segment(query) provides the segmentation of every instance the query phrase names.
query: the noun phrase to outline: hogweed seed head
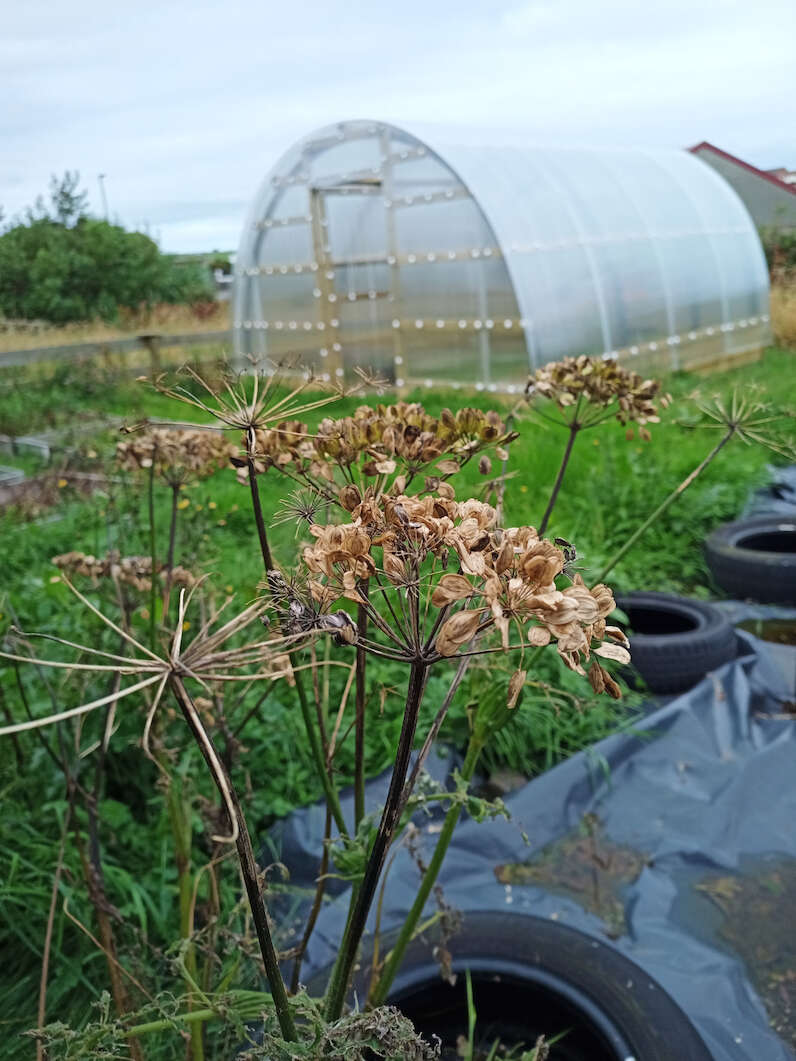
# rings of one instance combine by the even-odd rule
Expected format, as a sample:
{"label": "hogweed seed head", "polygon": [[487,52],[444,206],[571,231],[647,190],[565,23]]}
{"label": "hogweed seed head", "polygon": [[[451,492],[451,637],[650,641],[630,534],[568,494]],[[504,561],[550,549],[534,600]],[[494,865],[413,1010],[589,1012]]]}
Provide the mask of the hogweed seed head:
{"label": "hogweed seed head", "polygon": [[578,357],[569,357],[542,366],[530,378],[526,387],[526,398],[531,399],[538,397],[554,402],[568,424],[572,424],[576,416],[580,427],[594,426],[613,415],[623,426],[633,422],[638,423],[640,436],[647,441],[649,434],[645,425],[659,422],[656,399],[663,409],[670,403],[670,396],[661,392],[660,381],[645,379],[614,361],[582,355]]}

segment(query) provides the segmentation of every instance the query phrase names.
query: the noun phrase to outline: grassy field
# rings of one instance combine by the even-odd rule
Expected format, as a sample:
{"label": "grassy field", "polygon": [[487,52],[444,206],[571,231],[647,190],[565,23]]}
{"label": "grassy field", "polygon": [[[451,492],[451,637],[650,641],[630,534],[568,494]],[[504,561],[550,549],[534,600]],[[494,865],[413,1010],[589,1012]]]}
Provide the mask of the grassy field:
{"label": "grassy field", "polygon": [[230,327],[230,306],[228,302],[208,302],[194,306],[162,304],[135,312],[123,311],[118,322],[114,325],[100,320],[57,326],[42,322],[11,322],[0,319],[0,352],[46,346],[54,346],[126,338],[148,333],[169,334],[180,334],[207,331],[221,331]]}
{"label": "grassy field", "polygon": [[[119,471],[112,458],[120,420],[131,424],[147,416],[185,420],[186,409],[141,384],[113,381],[87,366],[60,373],[56,379],[0,389],[0,421],[23,423],[26,431],[56,429],[50,491],[37,505],[6,510],[0,518],[4,548],[0,596],[0,628],[12,621],[22,628],[114,650],[115,641],[86,610],[75,606],[50,559],[73,549],[98,555],[115,548],[125,555],[147,555],[149,548],[145,484]],[[697,386],[703,394],[760,384],[783,409],[796,408],[794,353],[771,348],[762,361],[705,381],[677,375],[666,382],[675,400],[649,442],[626,441],[624,428],[614,422],[579,438],[548,533],[573,541],[587,583],[665,495],[692,470],[717,440],[717,433],[697,426],[688,396]],[[0,744],[0,792],[4,808],[0,830],[0,947],[8,957],[0,974],[0,1024],[13,1057],[29,1056],[33,1045],[15,1036],[36,1023],[36,1001],[53,875],[68,809],[56,740],[77,741],[76,731],[24,735]],[[105,779],[98,807],[108,897],[119,914],[118,936],[127,967],[154,991],[174,984],[173,942],[179,934],[176,879],[167,814],[156,768],[140,754],[141,706],[121,710],[105,764]],[[617,589],[671,590],[704,597],[714,595],[700,545],[712,527],[739,514],[751,489],[767,482],[772,456],[734,441],[616,568],[608,581]],[[320,795],[291,691],[281,686],[259,704],[256,690],[226,704],[230,724],[236,728],[256,708],[239,735],[246,751],[234,768],[256,834],[278,817]],[[248,490],[226,469],[182,492],[176,559],[243,604],[256,596],[263,567],[250,515]],[[584,682],[547,659],[538,675],[561,692],[529,696],[487,761],[487,767],[508,766],[531,775],[634,719],[634,698],[618,708],[585,695]],[[63,910],[63,898],[84,927],[93,921],[82,883],[80,845],[66,844],[56,917],[47,1015],[81,1023],[108,980],[103,955]],[[525,414],[516,424],[521,436],[511,447],[506,509],[509,523],[538,523],[552,488],[566,439],[565,432]],[[107,692],[107,679],[53,678],[7,664],[0,668],[0,706],[9,720],[46,712]],[[367,769],[371,775],[389,764],[400,725],[405,674],[392,663],[368,671],[372,724],[368,730]],[[196,753],[175,738],[173,768],[182,781],[195,817],[194,865],[206,863],[210,788],[198,767]],[[288,570],[296,561],[296,524],[274,522],[270,531],[279,565]],[[274,516],[292,487],[270,472],[261,481],[264,509]],[[466,729],[465,703],[478,689],[476,677],[450,717],[446,736],[460,745]],[[412,395],[432,413],[461,403],[461,395],[432,390]],[[157,491],[155,511],[159,550],[165,549],[169,507],[168,489]],[[183,1057],[173,1035],[156,1038],[147,1057]],[[239,881],[230,866],[221,881],[222,905],[235,906]],[[424,709],[428,722],[442,696],[443,678],[432,676]],[[2,460],[35,475],[39,459],[25,453],[3,455]],[[459,498],[483,483],[475,467],[456,481]],[[337,703],[347,671],[331,668],[328,704]],[[377,396],[341,400],[327,411],[336,417]],[[145,631],[147,598],[134,601],[134,628]],[[342,778],[350,776],[353,755],[348,740],[338,762]],[[96,603],[113,608],[112,593],[101,585],[90,591]],[[80,810],[68,835],[85,836],[91,824]],[[486,409],[496,404],[494,397],[480,394],[467,400]],[[87,493],[85,475],[104,475],[102,486]],[[79,760],[80,778],[91,777],[91,757]],[[167,735],[180,728],[168,714],[163,723]],[[346,650],[333,648],[329,658],[344,664]]]}

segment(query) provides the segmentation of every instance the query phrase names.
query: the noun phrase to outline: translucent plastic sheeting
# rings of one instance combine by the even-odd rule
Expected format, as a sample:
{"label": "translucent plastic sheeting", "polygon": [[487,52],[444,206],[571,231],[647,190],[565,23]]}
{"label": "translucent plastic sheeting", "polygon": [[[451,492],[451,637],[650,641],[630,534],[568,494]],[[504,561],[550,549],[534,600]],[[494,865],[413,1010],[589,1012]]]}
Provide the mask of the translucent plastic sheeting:
{"label": "translucent plastic sheeting", "polygon": [[295,358],[324,377],[348,377],[354,366],[370,366],[398,384],[418,382],[517,389],[533,367],[569,354],[585,353],[632,360],[642,354],[645,369],[699,365],[761,347],[768,339],[768,275],[758,236],[747,211],[729,184],[692,154],[683,151],[593,150],[460,144],[452,133],[436,133],[431,140],[379,122],[346,122],[311,133],[279,160],[254,200],[245,225],[236,265],[234,334],[237,353]]}

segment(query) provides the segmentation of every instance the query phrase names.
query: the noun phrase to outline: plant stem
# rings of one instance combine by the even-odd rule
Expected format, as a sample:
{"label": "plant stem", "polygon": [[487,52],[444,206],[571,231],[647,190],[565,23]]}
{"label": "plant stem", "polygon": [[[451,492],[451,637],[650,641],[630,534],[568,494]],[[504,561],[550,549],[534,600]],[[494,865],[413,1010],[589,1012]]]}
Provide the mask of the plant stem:
{"label": "plant stem", "polygon": [[248,476],[252,501],[252,505],[264,564],[267,576],[269,571],[273,570],[274,566],[263,515],[258,486],[254,460],[249,454],[247,458]]}
{"label": "plant stem", "polygon": [[331,814],[327,805],[323,844],[323,851],[319,868],[315,894],[312,907],[310,911],[302,938],[296,950],[290,988],[292,995],[299,990],[301,964],[319,914],[326,886],[329,861],[329,843],[331,827]]}
{"label": "plant stem", "polygon": [[[45,1025],[47,987],[53,930],[55,919],[56,907],[63,868],[65,846],[72,812],[72,805],[71,800],[67,805],[51,891],[51,898],[46,927],[42,965],[40,977],[37,1017],[37,1027],[40,1032]],[[36,1041],[36,1055],[37,1061],[45,1061],[44,1047],[40,1039]]]}
{"label": "plant stem", "polygon": [[[136,1025],[126,1029],[124,1034],[129,1038],[135,1038],[160,1031],[172,1030],[176,1021],[188,1023],[223,1019],[228,1011],[228,1004],[225,999],[225,1006],[221,1006],[217,1009],[208,1008],[190,1011]],[[241,998],[234,1010],[236,1016],[244,1020],[254,1019],[260,1016],[263,1010],[263,1005],[268,997],[255,992],[236,992],[235,997]]]}
{"label": "plant stem", "polygon": [[234,785],[216,755],[215,763],[208,752],[207,743],[212,744],[212,738],[198,727],[195,710],[180,677],[173,673],[170,680],[171,688],[195,739],[211,772],[223,799],[225,794],[217,772],[220,768],[224,773],[223,779],[232,803],[237,827],[236,847],[241,870],[264,964],[266,976],[271,990],[277,1017],[285,1041],[297,1041],[297,1034],[271,935],[249,831]]}
{"label": "plant stem", "polygon": [[322,784],[328,807],[342,836],[347,836],[348,833],[339,798],[325,761],[323,752],[303,683],[299,673],[294,672],[294,678],[302,716],[306,731],[315,767]]}
{"label": "plant stem", "polygon": [[165,581],[162,613],[166,616],[169,604],[176,538],[176,530],[178,511],[179,492],[180,488],[179,484],[172,484],[172,492],[169,537],[165,571]]}
{"label": "plant stem", "polygon": [[156,602],[157,598],[156,575],[156,536],[154,500],[155,457],[149,470],[148,485],[148,509],[151,563],[150,610],[149,622],[150,648],[153,652],[156,651]]}
{"label": "plant stem", "polygon": [[[365,723],[366,667],[367,655],[363,643],[367,635],[367,611],[365,605],[359,604],[357,618],[356,683],[355,717],[355,765],[354,788],[354,833],[365,815],[365,773],[364,768],[365,746]],[[366,589],[359,591],[367,594]]]}
{"label": "plant stem", "polygon": [[[347,831],[339,799],[326,766],[323,753],[313,720],[301,673],[294,672],[293,676],[311,752],[316,770],[323,786],[327,802],[340,833],[346,837]],[[274,569],[272,556],[267,536],[253,459],[249,451],[247,455],[248,473],[253,510],[266,576]]]}
{"label": "plant stem", "polygon": [[616,565],[626,554],[651,525],[667,510],[674,501],[678,499],[712,461],[735,433],[736,429],[734,423],[728,429],[725,435],[702,461],[636,530],[626,541],[597,577],[596,582],[602,582]]}
{"label": "plant stem", "polygon": [[[166,800],[174,842],[178,881],[178,893],[181,939],[186,941],[185,967],[191,980],[187,981],[189,996],[191,991],[191,983],[196,980],[197,970],[195,949],[191,940],[193,933],[193,881],[191,870],[192,833],[190,804],[184,799],[180,779],[170,774]],[[202,1061],[204,1054],[201,1023],[190,1035],[190,1048],[193,1061]]]}
{"label": "plant stem", "polygon": [[559,469],[548,504],[539,527],[539,536],[543,535],[546,529],[561,487],[577,434],[581,427],[580,422],[574,418],[569,427],[569,436]]}
{"label": "plant stem", "polygon": [[[456,802],[449,809],[440,832],[438,841],[414,902],[404,921],[396,942],[389,954],[383,970],[369,999],[370,1004],[377,1006],[382,1004],[386,998],[407,947],[413,937],[418,922],[437,878],[462,810],[462,802]],[[461,773],[461,778],[468,782],[472,779],[484,743],[471,735]]]}
{"label": "plant stem", "polygon": [[402,727],[398,743],[390,785],[376,837],[364,873],[363,878],[342,939],[338,958],[332,974],[327,995],[326,1019],[330,1021],[337,1020],[341,1015],[353,966],[387,853],[400,819],[401,798],[410,758],[425,682],[428,665],[424,660],[416,657],[411,666]]}

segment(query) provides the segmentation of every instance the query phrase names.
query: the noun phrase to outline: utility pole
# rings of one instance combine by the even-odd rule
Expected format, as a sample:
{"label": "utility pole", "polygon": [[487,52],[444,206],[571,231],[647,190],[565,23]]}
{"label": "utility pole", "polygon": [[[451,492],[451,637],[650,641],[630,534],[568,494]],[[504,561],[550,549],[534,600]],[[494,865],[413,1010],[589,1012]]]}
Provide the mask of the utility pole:
{"label": "utility pole", "polygon": [[103,173],[98,174],[98,179],[103,207],[105,221],[109,221],[108,207],[105,186],[105,174]]}

